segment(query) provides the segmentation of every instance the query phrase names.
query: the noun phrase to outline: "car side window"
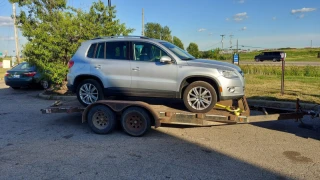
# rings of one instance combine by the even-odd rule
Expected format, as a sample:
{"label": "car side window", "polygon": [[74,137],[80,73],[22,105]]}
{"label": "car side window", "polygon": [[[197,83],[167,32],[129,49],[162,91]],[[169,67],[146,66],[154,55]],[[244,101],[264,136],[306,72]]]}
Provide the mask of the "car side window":
{"label": "car side window", "polygon": [[95,43],[91,45],[87,53],[87,57],[89,58],[93,58],[94,57],[95,49],[97,44]]}
{"label": "car side window", "polygon": [[106,59],[112,59],[123,60],[127,60],[127,48],[128,42],[122,41],[118,42],[106,42]]}
{"label": "car side window", "polygon": [[105,57],[105,42],[101,43],[100,42],[97,46],[96,53],[95,54],[95,58],[100,59],[104,59]]}
{"label": "car side window", "polygon": [[133,49],[134,55],[133,53],[133,58],[135,61],[139,61],[156,62],[160,62],[160,58],[163,56],[168,56],[168,54],[164,51],[158,47],[152,44],[147,43],[143,42],[133,42]]}

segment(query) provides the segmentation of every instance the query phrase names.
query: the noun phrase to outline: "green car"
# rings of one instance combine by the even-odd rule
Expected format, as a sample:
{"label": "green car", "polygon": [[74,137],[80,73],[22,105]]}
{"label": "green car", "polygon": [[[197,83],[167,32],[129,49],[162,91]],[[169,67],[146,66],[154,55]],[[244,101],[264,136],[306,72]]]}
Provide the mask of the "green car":
{"label": "green car", "polygon": [[9,86],[14,89],[19,89],[22,87],[41,87],[45,89],[49,88],[50,84],[49,82],[45,80],[41,80],[41,75],[37,70],[35,66],[30,66],[27,62],[23,62],[14,67],[10,70],[7,71],[4,78],[5,82],[6,85]]}

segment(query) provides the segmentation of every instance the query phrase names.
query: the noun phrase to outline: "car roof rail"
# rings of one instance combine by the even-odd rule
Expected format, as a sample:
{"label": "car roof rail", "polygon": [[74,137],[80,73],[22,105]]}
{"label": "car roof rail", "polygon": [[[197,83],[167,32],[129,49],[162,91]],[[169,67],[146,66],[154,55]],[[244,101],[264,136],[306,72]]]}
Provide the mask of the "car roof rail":
{"label": "car roof rail", "polygon": [[145,36],[140,36],[129,35],[125,36],[100,36],[92,39],[90,40],[102,39],[117,38],[138,38],[145,39],[149,39],[149,38]]}

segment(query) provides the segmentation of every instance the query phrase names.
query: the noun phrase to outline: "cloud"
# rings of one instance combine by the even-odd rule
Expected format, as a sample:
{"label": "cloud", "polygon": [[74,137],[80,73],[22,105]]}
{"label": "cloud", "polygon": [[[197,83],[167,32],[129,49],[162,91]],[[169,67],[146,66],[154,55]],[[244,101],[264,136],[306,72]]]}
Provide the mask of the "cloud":
{"label": "cloud", "polygon": [[247,27],[243,27],[242,29],[241,27],[241,31],[243,31],[247,30]]}
{"label": "cloud", "polygon": [[302,14],[298,16],[298,20],[299,19],[305,18],[303,17],[306,15]]}
{"label": "cloud", "polygon": [[209,36],[212,36],[214,34],[211,32],[210,31]]}
{"label": "cloud", "polygon": [[0,40],[5,41],[10,41],[14,40],[14,37],[0,37]]}
{"label": "cloud", "polygon": [[244,0],[238,0],[237,2],[241,4],[242,4],[246,1]]}
{"label": "cloud", "polygon": [[0,26],[12,26],[13,25],[13,21],[11,17],[7,16],[0,16]]}
{"label": "cloud", "polygon": [[304,8],[300,9],[292,9],[291,12],[293,14],[300,13],[311,12],[316,10],[316,8]]}
{"label": "cloud", "polygon": [[272,20],[276,20],[277,18],[278,17],[273,17]]}
{"label": "cloud", "polygon": [[241,12],[243,13],[238,13],[233,16],[233,20],[236,21],[242,21],[247,18],[248,18],[247,13],[245,12]]}
{"label": "cloud", "polygon": [[205,28],[202,28],[198,29],[198,32],[206,31],[206,29]]}
{"label": "cloud", "polygon": [[231,19],[227,18],[226,17],[226,21],[229,21]]}

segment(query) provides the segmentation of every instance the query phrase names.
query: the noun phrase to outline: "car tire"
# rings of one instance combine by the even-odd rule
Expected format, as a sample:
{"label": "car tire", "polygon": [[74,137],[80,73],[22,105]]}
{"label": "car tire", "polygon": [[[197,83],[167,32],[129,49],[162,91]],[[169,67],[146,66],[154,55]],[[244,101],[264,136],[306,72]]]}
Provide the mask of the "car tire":
{"label": "car tire", "polygon": [[274,57],[272,61],[274,62],[276,62],[279,61],[275,58]]}
{"label": "car tire", "polygon": [[10,87],[15,90],[16,90],[20,89],[20,87]]}
{"label": "car tire", "polygon": [[185,105],[188,110],[194,113],[206,113],[213,109],[217,101],[217,94],[214,88],[209,83],[202,81],[196,81],[188,85],[184,92],[183,97],[183,101]]}
{"label": "car tire", "polygon": [[142,136],[148,131],[150,130],[151,126],[151,120],[149,115],[146,110],[140,107],[130,107],[124,111],[121,116],[121,124],[124,131],[131,136],[137,137]]}
{"label": "car tire", "polygon": [[77,86],[77,89],[76,93],[78,101],[85,107],[99,100],[103,100],[104,99],[103,90],[100,84],[100,83],[93,79],[87,79],[83,81]]}
{"label": "car tire", "polygon": [[254,60],[257,62],[260,62],[260,59],[258,58]]}
{"label": "car tire", "polygon": [[114,112],[108,107],[105,105],[99,105],[92,107],[89,111],[87,116],[88,122],[88,124],[92,131],[98,134],[107,134],[111,132],[115,129],[116,123],[116,116]]}
{"label": "car tire", "polygon": [[50,88],[51,84],[49,81],[45,80],[44,80],[40,82],[41,88],[45,90]]}

